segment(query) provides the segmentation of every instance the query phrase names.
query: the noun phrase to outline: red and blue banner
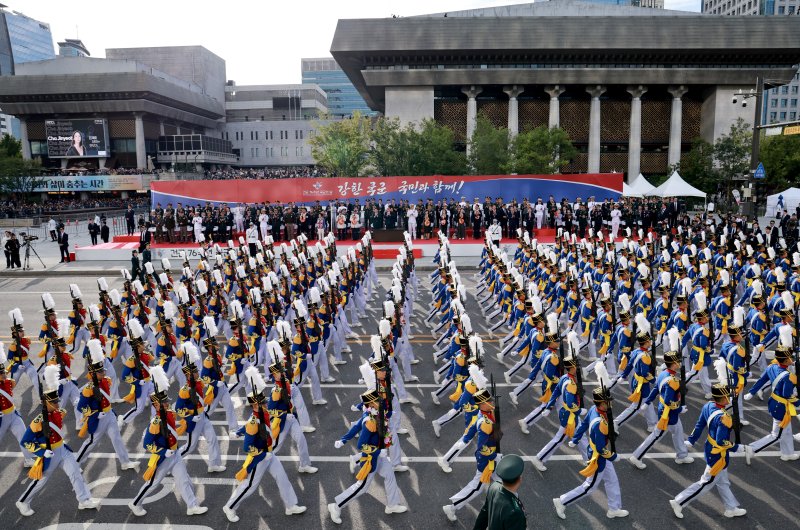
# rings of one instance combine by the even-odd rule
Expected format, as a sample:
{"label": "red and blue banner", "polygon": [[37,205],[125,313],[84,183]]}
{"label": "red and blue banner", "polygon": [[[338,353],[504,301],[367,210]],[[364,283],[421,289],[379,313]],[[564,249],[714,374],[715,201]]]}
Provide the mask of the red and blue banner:
{"label": "red and blue banner", "polygon": [[551,194],[557,202],[564,198],[573,201],[579,197],[586,200],[593,196],[598,202],[608,198],[616,200],[622,195],[623,173],[602,174],[458,176],[315,178],[161,181],[151,181],[151,193],[153,208],[159,204],[164,208],[167,204],[200,205],[209,202],[216,205],[227,204],[272,202],[305,204],[324,203],[354,199],[408,200],[415,203],[418,199],[459,199],[464,196],[469,202],[476,197],[483,201],[484,197],[502,197],[507,203],[514,199],[520,202],[526,198],[534,203],[539,196],[546,202]]}

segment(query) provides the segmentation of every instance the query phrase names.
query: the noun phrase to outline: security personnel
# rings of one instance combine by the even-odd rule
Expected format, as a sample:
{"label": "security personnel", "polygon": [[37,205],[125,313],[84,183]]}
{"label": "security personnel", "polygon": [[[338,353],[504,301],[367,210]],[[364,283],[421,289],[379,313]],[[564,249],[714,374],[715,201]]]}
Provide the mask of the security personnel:
{"label": "security personnel", "polygon": [[746,510],[740,507],[731,490],[727,469],[729,462],[729,452],[738,452],[741,448],[730,440],[734,419],[725,411],[729,403],[730,394],[727,382],[720,381],[712,386],[712,400],[704,405],[695,427],[686,444],[691,447],[698,441],[707,427],[708,433],[704,450],[706,466],[700,480],[689,486],[669,502],[676,517],[682,519],[684,507],[704,494],[715,485],[725,507],[724,516],[728,518],[739,517],[746,514]]}
{"label": "security personnel", "polygon": [[480,511],[473,530],[493,530],[497,529],[510,530],[521,530],[527,528],[526,515],[523,504],[520,500],[518,494],[524,470],[524,462],[521,457],[515,454],[504,455],[494,472],[502,482],[493,482],[489,487],[484,505]]}
{"label": "security personnel", "polygon": [[167,475],[172,475],[181,498],[187,504],[187,515],[198,515],[207,512],[208,508],[200,505],[196,498],[192,482],[178,448],[177,415],[169,406],[169,398],[167,394],[169,383],[163,367],[155,366],[150,369],[155,391],[150,396],[155,412],[143,437],[143,448],[151,454],[146,471],[143,476],[146,482],[128,506],[133,514],[139,518],[147,513],[142,505],[147,493],[155,490]]}
{"label": "security personnel", "polygon": [[36,416],[25,432],[20,443],[21,447],[34,454],[38,459],[27,475],[31,480],[23,494],[15,504],[23,517],[35,514],[30,505],[31,500],[40,492],[55,470],[62,467],[69,480],[79,502],[78,507],[81,510],[98,508],[99,502],[91,497],[88,487],[73,453],[65,443],[64,437],[66,409],[59,408],[59,388],[60,370],[57,365],[46,365],[44,371],[42,413]]}

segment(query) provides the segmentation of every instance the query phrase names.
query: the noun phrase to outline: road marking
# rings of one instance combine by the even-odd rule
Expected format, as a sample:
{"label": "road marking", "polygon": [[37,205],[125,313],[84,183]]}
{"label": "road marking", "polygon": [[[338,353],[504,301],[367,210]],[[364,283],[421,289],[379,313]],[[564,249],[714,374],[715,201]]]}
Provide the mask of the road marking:
{"label": "road marking", "polygon": [[[148,504],[159,501],[169,495],[174,490],[174,480],[170,477],[166,477],[161,484],[161,489],[153,495],[145,497],[142,504]],[[127,506],[134,498],[127,498],[125,499],[104,497],[99,499],[102,505],[113,506]],[[120,478],[119,476],[103,477],[86,485],[90,491],[96,487],[108,484],[115,484]]]}
{"label": "road marking", "polygon": [[199,525],[177,525],[168,523],[158,524],[109,523],[59,523],[44,527],[40,530],[212,530],[211,527]]}
{"label": "road marking", "polygon": [[[312,462],[329,463],[350,463],[350,456],[310,456]],[[413,456],[403,458],[404,463],[420,464],[437,463],[440,456]],[[578,453],[569,455],[553,455],[549,461],[584,461],[584,457]],[[96,459],[117,460],[118,456],[113,452],[107,453],[95,452],[87,454],[87,458]],[[675,458],[675,453],[647,453],[644,459],[663,460],[671,460]],[[776,451],[763,451],[754,455],[755,459],[781,456],[780,450]],[[244,461],[248,455],[236,454],[234,455],[223,455],[223,461]],[[0,458],[22,458],[22,452],[5,451],[0,453]],[[131,460],[144,460],[150,457],[150,453],[129,453]],[[283,462],[299,462],[299,456],[289,455],[281,455],[277,458]],[[204,461],[208,459],[206,455],[191,454],[183,457],[183,460],[197,460]],[[475,457],[456,457],[453,461],[461,463],[475,462]],[[704,452],[693,452],[688,455],[698,459],[704,459]],[[627,459],[634,453],[618,453],[618,459]],[[735,458],[744,458],[744,453],[736,453],[729,455]],[[532,461],[534,456],[520,455],[523,460]]]}

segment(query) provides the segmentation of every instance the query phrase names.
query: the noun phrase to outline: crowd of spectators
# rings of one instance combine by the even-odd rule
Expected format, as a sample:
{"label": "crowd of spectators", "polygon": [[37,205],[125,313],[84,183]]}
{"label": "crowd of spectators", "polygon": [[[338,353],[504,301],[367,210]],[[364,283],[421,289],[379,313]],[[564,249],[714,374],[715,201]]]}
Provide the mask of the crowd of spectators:
{"label": "crowd of spectators", "polygon": [[314,166],[297,166],[295,167],[244,169],[206,170],[204,173],[204,179],[219,180],[254,179],[306,178],[316,178],[327,177],[328,173],[324,169]]}
{"label": "crowd of spectators", "polygon": [[36,203],[13,200],[0,201],[0,218],[26,218],[37,217],[54,212],[64,213],[77,212],[88,209],[98,209],[102,208],[115,209],[123,209],[131,205],[136,209],[149,208],[150,200],[148,196],[143,195],[124,199],[119,197],[97,198],[91,198],[87,200],[82,200],[76,197],[50,197],[46,202]]}

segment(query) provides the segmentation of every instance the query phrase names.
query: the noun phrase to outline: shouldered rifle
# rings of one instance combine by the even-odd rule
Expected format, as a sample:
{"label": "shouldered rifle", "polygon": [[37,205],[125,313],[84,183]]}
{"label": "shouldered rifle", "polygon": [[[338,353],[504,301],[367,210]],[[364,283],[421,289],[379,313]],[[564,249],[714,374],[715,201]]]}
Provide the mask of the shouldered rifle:
{"label": "shouldered rifle", "polygon": [[[257,434],[258,438],[265,442],[268,451],[270,442],[270,437],[267,431],[266,425],[266,421],[262,407],[260,403],[256,402],[255,413],[256,417],[258,421],[258,430]],[[255,388],[251,379],[251,386],[254,399],[257,396]]]}
{"label": "shouldered rifle", "polygon": [[46,450],[51,451],[51,443],[50,441],[51,433],[49,417],[49,412],[47,408],[47,403],[44,396],[44,381],[40,381],[38,386],[39,390],[39,394],[42,410],[42,433],[45,438],[45,444]]}
{"label": "shouldered rifle", "polygon": [[585,391],[583,381],[582,368],[580,364],[580,359],[576,352],[573,357],[575,363],[576,371],[576,383],[577,387],[580,406],[582,408],[584,407]]}
{"label": "shouldered rifle", "polygon": [[158,407],[159,411],[160,427],[160,436],[163,438],[166,449],[169,450],[171,449],[169,441],[169,429],[167,413],[163,402],[159,401],[159,405]]}
{"label": "shouldered rifle", "polygon": [[731,405],[733,416],[733,426],[735,441],[737,445],[741,443],[741,422],[737,390],[737,374],[733,371],[726,368],[728,376],[728,387],[731,401]]}
{"label": "shouldered rifle", "polygon": [[491,436],[491,439],[495,442],[496,450],[495,448],[496,453],[501,453],[501,447],[500,445],[503,434],[501,426],[501,415],[500,396],[497,395],[495,381],[494,383],[493,374],[490,374],[490,386],[495,408],[494,411],[494,424]]}
{"label": "shouldered rifle", "polygon": [[681,361],[679,364],[680,386],[679,385],[680,399],[680,404],[682,408],[686,406],[686,396],[687,390],[685,362],[684,364],[683,359],[681,356]]}
{"label": "shouldered rifle", "polygon": [[[798,344],[798,335],[797,333],[798,325],[800,322],[800,317],[796,308],[794,313],[795,327],[793,337],[794,362],[795,364],[795,374],[800,374],[800,348]],[[796,389],[799,396],[800,394],[800,376],[797,376]]]}
{"label": "shouldered rifle", "polygon": [[[194,413],[197,414],[198,407],[203,408],[201,402],[198,396],[196,389],[196,384],[195,371],[190,369],[189,372],[189,378],[188,376],[187,381],[189,388],[190,400],[194,408]],[[188,357],[188,355],[186,355],[187,364],[192,362]]]}
{"label": "shouldered rifle", "polygon": [[606,412],[608,427],[608,439],[613,453],[616,453],[616,439],[618,434],[615,427],[613,410],[610,391],[604,384],[601,388],[602,388],[604,395],[609,398],[606,402],[607,407]]}

